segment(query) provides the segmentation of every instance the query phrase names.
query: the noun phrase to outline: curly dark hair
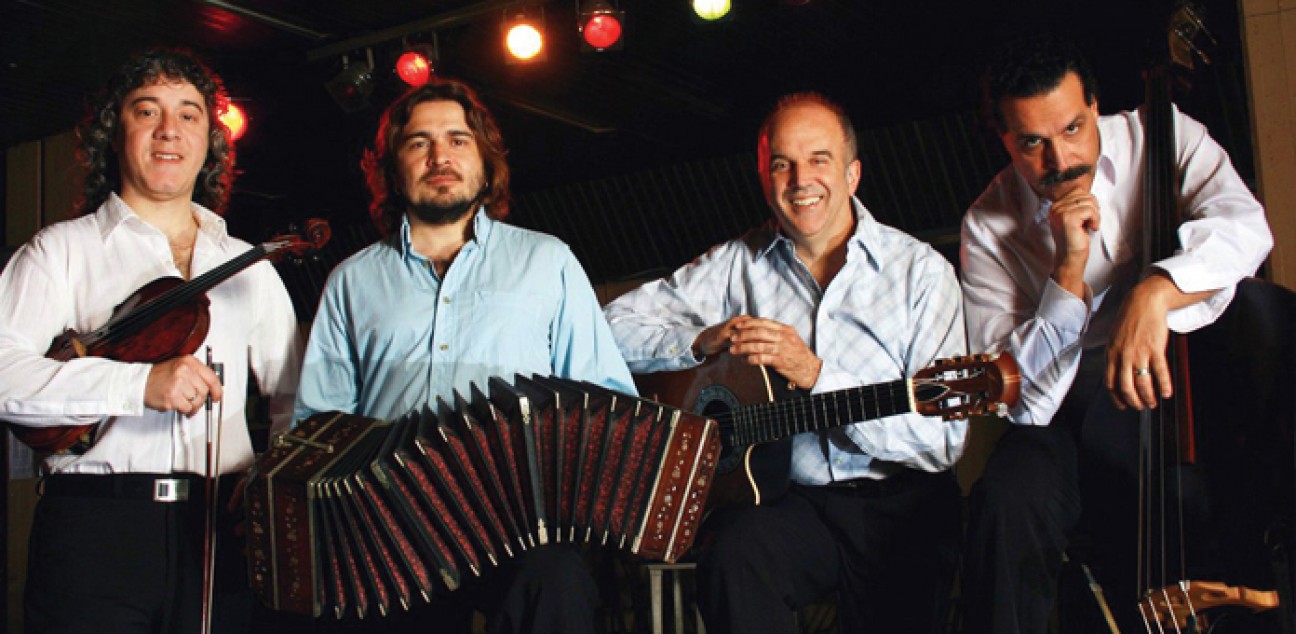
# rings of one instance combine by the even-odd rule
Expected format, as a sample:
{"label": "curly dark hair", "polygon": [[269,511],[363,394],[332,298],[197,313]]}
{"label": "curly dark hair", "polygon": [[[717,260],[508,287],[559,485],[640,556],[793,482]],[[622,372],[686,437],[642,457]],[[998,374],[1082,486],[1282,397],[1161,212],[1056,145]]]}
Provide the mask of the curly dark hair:
{"label": "curly dark hair", "polygon": [[115,191],[120,191],[120,164],[113,146],[120,133],[121,109],[126,95],[139,87],[165,81],[181,81],[190,83],[203,95],[209,121],[208,153],[194,189],[193,200],[219,214],[225,211],[233,181],[235,153],[226,128],[218,117],[229,102],[222,80],[191,52],[183,49],[152,49],[139,54],[127,62],[111,77],[103,91],[91,102],[88,114],[76,130],[79,140],[78,160],[85,169],[84,187],[77,206],[81,215],[92,213]]}
{"label": "curly dark hair", "polygon": [[361,164],[371,196],[370,216],[384,237],[398,231],[409,203],[399,188],[400,176],[397,171],[397,154],[404,126],[408,124],[416,106],[422,103],[436,101],[454,101],[463,107],[467,124],[476,138],[484,166],[486,183],[481,201],[490,217],[499,221],[508,215],[510,173],[506,160],[507,152],[497,124],[476,93],[463,82],[435,77],[426,84],[410,89],[387,108],[382,115],[372,149],[365,152]]}
{"label": "curly dark hair", "polygon": [[1045,94],[1057,87],[1069,72],[1074,72],[1082,83],[1086,104],[1092,105],[1097,97],[1098,87],[1092,71],[1077,47],[1070,42],[1050,34],[1037,34],[1010,41],[995,52],[985,69],[981,79],[982,99],[982,115],[988,124],[1001,133],[1006,129],[1000,102],[1005,98],[1026,98]]}

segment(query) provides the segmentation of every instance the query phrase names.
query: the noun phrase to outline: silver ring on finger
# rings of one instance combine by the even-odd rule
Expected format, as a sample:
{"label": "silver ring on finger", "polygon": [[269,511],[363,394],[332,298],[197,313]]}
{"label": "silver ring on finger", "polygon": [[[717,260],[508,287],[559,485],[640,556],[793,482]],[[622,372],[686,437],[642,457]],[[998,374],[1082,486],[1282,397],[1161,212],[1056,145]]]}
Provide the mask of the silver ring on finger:
{"label": "silver ring on finger", "polygon": [[1142,368],[1138,368],[1133,371],[1134,376],[1138,377],[1147,376],[1151,374],[1151,370],[1147,366]]}

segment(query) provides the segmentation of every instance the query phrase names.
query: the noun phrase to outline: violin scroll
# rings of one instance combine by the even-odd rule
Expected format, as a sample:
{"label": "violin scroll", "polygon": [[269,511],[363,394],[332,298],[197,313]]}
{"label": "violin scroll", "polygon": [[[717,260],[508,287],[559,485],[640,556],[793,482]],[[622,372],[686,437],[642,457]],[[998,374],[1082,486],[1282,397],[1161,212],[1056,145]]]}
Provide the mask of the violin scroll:
{"label": "violin scroll", "polygon": [[331,238],[331,228],[327,221],[319,218],[311,218],[306,221],[304,231],[297,233],[287,233],[276,236],[262,245],[268,257],[276,260],[285,255],[290,254],[296,258],[301,258],[311,251],[317,251],[325,246]]}

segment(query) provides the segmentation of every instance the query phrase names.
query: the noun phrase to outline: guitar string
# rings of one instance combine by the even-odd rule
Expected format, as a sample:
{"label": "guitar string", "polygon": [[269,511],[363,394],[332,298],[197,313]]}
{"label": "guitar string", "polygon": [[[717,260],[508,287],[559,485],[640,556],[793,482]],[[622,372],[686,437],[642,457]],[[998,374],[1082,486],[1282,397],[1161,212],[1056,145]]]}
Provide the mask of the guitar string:
{"label": "guitar string", "polygon": [[[856,387],[794,400],[746,405],[712,416],[724,430],[742,429],[748,433],[741,434],[741,444],[750,444],[771,436],[776,437],[831,427],[834,420],[854,421],[875,419],[908,411],[908,393],[904,379],[877,385]],[[855,404],[859,406],[857,415]]]}

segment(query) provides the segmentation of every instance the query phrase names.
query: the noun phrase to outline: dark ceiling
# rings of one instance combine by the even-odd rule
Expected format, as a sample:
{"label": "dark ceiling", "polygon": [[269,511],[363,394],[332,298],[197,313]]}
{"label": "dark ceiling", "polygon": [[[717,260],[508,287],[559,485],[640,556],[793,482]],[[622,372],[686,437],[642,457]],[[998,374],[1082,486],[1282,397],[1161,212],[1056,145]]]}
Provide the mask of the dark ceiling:
{"label": "dark ceiling", "polygon": [[[627,13],[624,49],[599,54],[579,50],[574,0],[530,1],[545,12],[548,60],[530,65],[506,65],[500,43],[500,17],[523,2],[447,0],[6,0],[0,16],[0,147],[69,129],[82,114],[84,101],[132,50],[156,44],[188,46],[209,58],[251,117],[251,129],[238,145],[241,176],[232,215],[249,208],[259,228],[273,223],[267,216],[364,219],[365,195],[357,161],[373,135],[377,114],[402,88],[388,70],[404,36],[417,40],[436,32],[441,58],[437,72],[465,80],[479,89],[501,123],[514,172],[516,223],[543,228],[569,241],[597,280],[625,276],[660,266],[671,266],[763,217],[750,154],[758,122],[778,95],[795,90],[818,89],[842,101],[863,133],[866,176],[860,195],[881,218],[925,237],[950,236],[963,209],[1002,160],[973,117],[976,69],[986,50],[1005,35],[1048,29],[1071,35],[1088,51],[1102,81],[1104,110],[1132,106],[1140,99],[1138,65],[1167,0],[736,0],[727,18],[708,24],[693,15],[689,0],[612,0]],[[321,85],[339,71],[343,52],[355,62],[366,45],[374,52],[379,82],[367,110],[344,114]],[[1235,0],[1207,1],[1208,17],[1225,51],[1225,68],[1239,67]],[[1221,95],[1246,107],[1240,79],[1228,81]],[[658,261],[626,254],[653,250]]]}

